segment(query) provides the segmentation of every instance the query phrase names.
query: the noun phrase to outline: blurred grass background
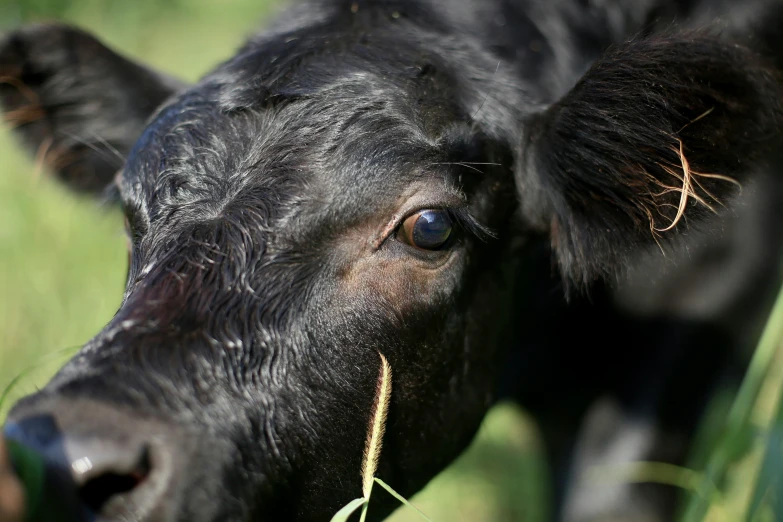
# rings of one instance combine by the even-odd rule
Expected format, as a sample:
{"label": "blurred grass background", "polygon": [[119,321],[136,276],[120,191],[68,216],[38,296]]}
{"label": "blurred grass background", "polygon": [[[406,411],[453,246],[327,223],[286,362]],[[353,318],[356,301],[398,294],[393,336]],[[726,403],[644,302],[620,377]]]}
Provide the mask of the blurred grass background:
{"label": "blurred grass background", "polygon": [[[95,201],[75,196],[39,172],[5,129],[0,126],[0,391],[16,381],[3,408],[42,384],[76,348],[100,330],[118,307],[124,284],[126,257],[122,218],[116,209],[100,207]],[[277,0],[17,0],[0,0],[0,31],[31,21],[57,19],[71,22],[89,30],[118,51],[187,80],[194,80],[225,58],[281,4]],[[696,449],[694,464],[710,463],[707,475],[699,471],[678,473],[676,479],[695,491],[719,489],[719,493],[692,497],[707,499],[703,507],[692,501],[685,515],[686,522],[764,522],[783,521],[783,510],[774,509],[783,498],[780,479],[783,466],[783,413],[780,400],[783,365],[777,330],[768,334],[769,347],[758,363],[742,403],[734,405],[734,416],[725,416],[731,398],[720,401],[704,425],[702,442]],[[435,521],[544,522],[547,514],[546,472],[535,427],[525,413],[512,405],[500,405],[488,416],[473,447],[412,501]],[[399,510],[390,520],[398,522],[417,520],[409,511]]]}

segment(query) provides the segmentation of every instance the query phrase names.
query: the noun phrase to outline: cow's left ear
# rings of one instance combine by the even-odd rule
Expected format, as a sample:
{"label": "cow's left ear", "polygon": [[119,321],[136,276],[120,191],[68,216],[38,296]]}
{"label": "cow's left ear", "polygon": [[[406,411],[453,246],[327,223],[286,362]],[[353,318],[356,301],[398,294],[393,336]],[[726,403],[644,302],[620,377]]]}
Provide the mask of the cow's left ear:
{"label": "cow's left ear", "polygon": [[0,38],[0,107],[4,112],[0,116],[20,135],[39,161],[50,168],[70,187],[80,191],[99,192],[109,184],[156,108],[174,93],[186,86],[182,83],[134,62],[112,51],[94,37],[78,29],[63,24],[42,24],[24,27]]}
{"label": "cow's left ear", "polygon": [[643,38],[614,48],[598,61],[569,93],[530,122],[516,176],[523,211],[527,219],[549,229],[554,250],[564,276],[578,284],[613,273],[631,255],[677,234],[687,220],[692,223],[728,201],[745,179],[764,168],[781,143],[783,120],[780,80],[775,69],[750,50],[710,36],[688,35]]}

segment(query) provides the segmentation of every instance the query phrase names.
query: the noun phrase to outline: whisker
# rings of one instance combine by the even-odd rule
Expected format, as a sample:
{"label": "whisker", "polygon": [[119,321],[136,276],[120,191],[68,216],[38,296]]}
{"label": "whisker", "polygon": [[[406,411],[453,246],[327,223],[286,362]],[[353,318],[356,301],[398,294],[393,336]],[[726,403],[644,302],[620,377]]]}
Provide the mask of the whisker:
{"label": "whisker", "polygon": [[459,163],[451,163],[452,165],[456,165],[465,167],[475,171],[481,174],[483,174],[485,173],[481,170],[471,165]]}
{"label": "whisker", "polygon": [[[89,148],[99,155],[108,162],[110,160],[114,161],[116,159],[112,155],[108,154],[103,150],[95,146],[95,144],[88,141],[78,136],[68,132],[60,131],[61,133],[83,145]],[[123,158],[121,162],[117,167],[122,167],[125,161]]]}
{"label": "whisker", "polygon": [[105,139],[99,135],[92,133],[93,137],[97,140],[113,153],[124,164],[127,158],[123,156],[120,152]]}
{"label": "whisker", "polygon": [[492,165],[501,166],[500,164],[492,163],[483,163],[461,162],[436,162],[429,165],[455,165],[465,167],[480,173],[483,174],[485,172],[477,168],[473,165]]}
{"label": "whisker", "polygon": [[[483,108],[483,107],[490,96],[491,92],[488,92],[485,97],[481,104],[474,114],[471,116],[471,120],[475,123],[476,118]],[[499,69],[501,63],[502,62],[498,61],[496,68],[492,76],[493,80],[495,78],[494,77],[497,73]]]}
{"label": "whisker", "polygon": [[459,162],[435,162],[430,165],[450,165],[454,164],[459,165],[483,165],[500,166],[504,166],[500,163],[482,162],[475,162],[461,161]]}

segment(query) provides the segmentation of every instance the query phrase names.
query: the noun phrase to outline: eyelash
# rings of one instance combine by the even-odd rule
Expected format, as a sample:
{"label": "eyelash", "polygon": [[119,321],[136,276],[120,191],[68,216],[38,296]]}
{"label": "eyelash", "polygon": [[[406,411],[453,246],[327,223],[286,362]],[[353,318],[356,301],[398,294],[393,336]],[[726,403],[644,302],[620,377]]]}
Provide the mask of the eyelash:
{"label": "eyelash", "polygon": [[485,242],[490,240],[496,238],[495,232],[490,228],[480,223],[470,212],[466,206],[454,209],[446,209],[453,221],[469,233],[481,241]]}

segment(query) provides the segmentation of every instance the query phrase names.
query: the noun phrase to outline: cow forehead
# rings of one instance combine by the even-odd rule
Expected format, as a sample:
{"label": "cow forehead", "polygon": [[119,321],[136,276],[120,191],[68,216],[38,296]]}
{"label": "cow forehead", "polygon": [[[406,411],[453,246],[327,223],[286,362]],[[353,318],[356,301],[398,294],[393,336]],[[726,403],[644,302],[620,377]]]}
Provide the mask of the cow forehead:
{"label": "cow forehead", "polygon": [[270,107],[229,111],[221,110],[213,100],[218,94],[208,85],[183,94],[178,100],[162,109],[140,138],[129,157],[121,184],[124,199],[144,211],[151,223],[163,219],[169,227],[178,221],[190,222],[219,217],[227,208],[236,205],[265,206],[270,227],[279,222],[291,222],[291,214],[308,215],[313,218],[335,216],[345,219],[362,212],[362,208],[393,207],[393,203],[409,185],[431,175],[444,156],[443,144],[426,127],[426,114],[404,89],[378,88],[377,82],[354,78],[311,96],[280,102]]}
{"label": "cow forehead", "polygon": [[[278,281],[308,281],[312,278],[291,275],[301,264],[315,262],[312,255],[338,235],[354,245],[370,243],[372,228],[387,225],[401,201],[423,182],[446,189],[443,179],[449,172],[441,165],[449,145],[426,128],[422,111],[404,89],[381,88],[371,79],[353,77],[347,82],[306,97],[282,100],[270,106],[227,111],[214,102],[220,93],[207,84],[194,88],[159,111],[130,154],[121,183],[126,206],[134,205],[149,221],[148,236],[135,250],[137,261],[133,276],[143,281],[137,296],[142,316],[148,315],[148,303],[163,303],[169,322],[201,323],[207,320],[205,303],[254,295],[269,299],[284,292],[273,285]],[[269,275],[278,270],[288,275]]]}

